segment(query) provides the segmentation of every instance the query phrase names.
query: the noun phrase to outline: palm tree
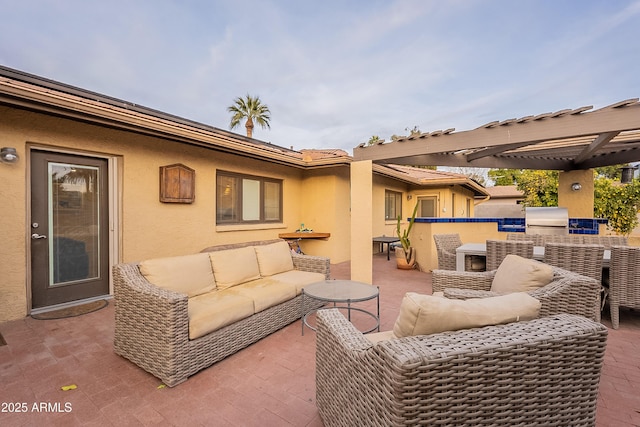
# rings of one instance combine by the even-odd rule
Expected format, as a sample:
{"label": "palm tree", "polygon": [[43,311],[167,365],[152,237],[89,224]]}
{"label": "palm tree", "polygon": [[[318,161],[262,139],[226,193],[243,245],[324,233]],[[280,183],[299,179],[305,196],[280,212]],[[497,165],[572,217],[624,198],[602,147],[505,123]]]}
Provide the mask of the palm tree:
{"label": "palm tree", "polygon": [[230,124],[230,129],[236,128],[240,123],[242,119],[246,118],[245,126],[247,131],[247,137],[251,138],[252,136],[254,125],[254,120],[263,128],[270,128],[270,112],[267,105],[262,104],[258,96],[252,98],[248,93],[245,98],[238,97],[234,100],[234,104],[226,109],[233,114]]}

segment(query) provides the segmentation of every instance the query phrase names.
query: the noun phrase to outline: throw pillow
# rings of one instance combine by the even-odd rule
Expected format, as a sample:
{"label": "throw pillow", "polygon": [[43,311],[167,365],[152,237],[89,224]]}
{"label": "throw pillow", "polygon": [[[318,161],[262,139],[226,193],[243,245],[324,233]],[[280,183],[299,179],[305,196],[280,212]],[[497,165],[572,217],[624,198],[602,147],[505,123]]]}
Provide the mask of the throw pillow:
{"label": "throw pillow", "polygon": [[212,266],[214,275],[218,289],[225,289],[243,283],[260,278],[260,273],[256,253],[253,247],[249,246],[243,248],[231,249],[208,253]]}
{"label": "throw pillow", "polygon": [[259,266],[260,274],[264,277],[292,270],[294,268],[290,249],[288,243],[284,241],[273,243],[274,244],[254,246]]}
{"label": "throw pillow", "polygon": [[151,283],[159,287],[186,294],[191,297],[206,293],[217,288],[208,254],[195,254],[193,255],[180,256],[147,260],[140,262],[139,267],[141,274]]}
{"label": "throw pillow", "polygon": [[496,271],[490,290],[502,294],[514,292],[525,292],[537,289],[550,283],[553,278],[553,269],[550,265],[534,260],[521,257],[516,255],[511,254],[506,256]]}
{"label": "throw pillow", "polygon": [[507,323],[534,319],[538,316],[541,305],[540,301],[523,292],[486,298],[479,298],[464,300],[449,299],[430,295],[425,295],[409,292],[404,297],[400,308],[400,312],[393,329],[394,335],[398,337],[421,335]]}

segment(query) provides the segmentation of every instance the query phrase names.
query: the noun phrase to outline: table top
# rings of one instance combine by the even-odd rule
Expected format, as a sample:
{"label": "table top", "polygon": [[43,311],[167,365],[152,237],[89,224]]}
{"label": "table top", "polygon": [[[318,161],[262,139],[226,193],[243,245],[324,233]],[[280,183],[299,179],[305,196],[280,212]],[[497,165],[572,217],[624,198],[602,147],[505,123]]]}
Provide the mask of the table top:
{"label": "table top", "polygon": [[290,233],[280,233],[277,237],[284,239],[314,239],[329,238],[331,234],[330,233],[312,232],[292,232]]}
{"label": "table top", "polygon": [[378,237],[374,237],[373,240],[374,243],[392,243],[400,241],[401,240],[397,237],[385,236],[380,236]]}
{"label": "table top", "polygon": [[310,297],[319,300],[331,302],[354,302],[370,300],[378,296],[379,292],[378,287],[364,283],[350,280],[328,280],[304,286],[303,292]]}

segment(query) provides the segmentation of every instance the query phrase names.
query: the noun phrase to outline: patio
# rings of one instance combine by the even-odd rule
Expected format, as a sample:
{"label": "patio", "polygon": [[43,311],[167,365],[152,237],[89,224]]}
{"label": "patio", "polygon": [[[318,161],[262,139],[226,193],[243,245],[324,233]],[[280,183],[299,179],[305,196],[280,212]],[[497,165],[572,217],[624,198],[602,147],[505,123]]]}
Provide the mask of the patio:
{"label": "patio", "polygon": [[[323,426],[315,406],[314,362],[315,334],[307,329],[303,337],[299,321],[197,374],[174,388],[162,387],[161,382],[113,352],[113,300],[107,308],[80,317],[43,321],[27,318],[0,324],[0,332],[8,344],[0,346],[0,402],[0,426],[46,425],[121,426],[175,425],[258,426]],[[597,418],[597,426],[640,426],[640,314],[622,309],[620,315],[620,330],[610,329],[604,368],[601,379]],[[402,296],[408,291],[431,293],[430,274],[396,269],[395,262],[386,260],[386,253],[373,256],[373,282],[380,287],[381,331],[393,328]],[[349,262],[331,266],[333,279],[349,279]],[[602,321],[610,328],[609,312],[606,308]],[[73,384],[78,387],[64,392],[61,387]],[[354,324],[366,320],[354,317]],[[16,406],[24,411],[15,414]]]}

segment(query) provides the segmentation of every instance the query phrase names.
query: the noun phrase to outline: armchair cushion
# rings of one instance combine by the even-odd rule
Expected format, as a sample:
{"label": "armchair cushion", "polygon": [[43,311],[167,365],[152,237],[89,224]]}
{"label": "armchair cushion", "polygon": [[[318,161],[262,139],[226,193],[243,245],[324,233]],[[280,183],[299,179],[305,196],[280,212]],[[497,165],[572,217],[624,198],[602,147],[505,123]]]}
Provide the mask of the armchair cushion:
{"label": "armchair cushion", "polygon": [[463,300],[455,300],[408,292],[401,303],[400,312],[393,329],[394,336],[400,337],[430,334],[449,331],[528,320],[537,318],[541,305],[540,301],[523,292],[513,293],[494,297]]}
{"label": "armchair cushion", "polygon": [[537,289],[550,283],[553,278],[553,269],[551,265],[545,264],[538,261],[521,257],[517,255],[510,254],[506,256],[496,271],[490,290],[502,294],[506,294],[516,292],[525,292]]}
{"label": "armchair cushion", "polygon": [[213,273],[210,260],[207,254],[196,254],[191,255],[151,259],[140,262],[139,267],[140,273],[151,283],[161,288],[166,289],[185,294],[191,297],[203,294],[216,289],[216,284]]}

